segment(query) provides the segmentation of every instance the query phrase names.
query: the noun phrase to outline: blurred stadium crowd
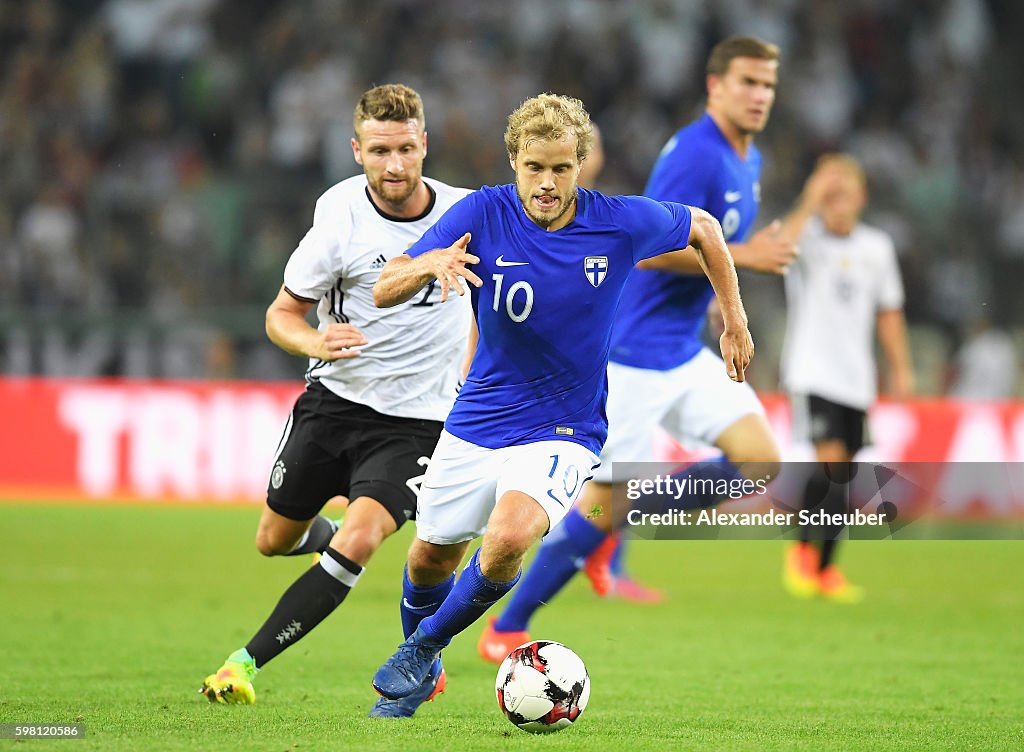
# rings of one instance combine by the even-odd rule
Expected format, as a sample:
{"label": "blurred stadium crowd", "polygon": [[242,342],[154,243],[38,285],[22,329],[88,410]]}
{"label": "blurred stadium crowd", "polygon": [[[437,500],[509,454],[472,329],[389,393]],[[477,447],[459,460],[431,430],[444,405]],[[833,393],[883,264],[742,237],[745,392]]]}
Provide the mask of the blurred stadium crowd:
{"label": "blurred stadium crowd", "polygon": [[[284,262],[310,223],[312,201],[328,184],[358,172],[349,147],[352,110],[360,92],[376,83],[404,82],[420,91],[426,103],[430,148],[428,175],[470,188],[512,179],[502,144],[505,116],[519,101],[544,89],[581,97],[602,129],[608,158],[597,186],[606,192],[638,193],[667,136],[702,109],[704,59],[714,42],[729,34],[755,34],[780,45],[783,55],[776,111],[758,143],[765,156],[761,225],[787,210],[819,153],[836,148],[851,151],[866,164],[873,192],[868,220],[892,232],[900,255],[919,384],[923,392],[995,397],[1021,393],[1016,364],[1024,336],[1024,298],[1017,290],[1024,273],[1024,103],[1020,98],[1022,5],[1008,0],[917,0],[913,2],[802,0],[512,0],[30,0],[0,0],[0,363],[7,374],[295,378],[304,364],[277,352],[263,337],[263,310],[279,288]],[[746,274],[742,281],[760,354],[751,379],[760,388],[775,389],[784,310],[780,280]]]}

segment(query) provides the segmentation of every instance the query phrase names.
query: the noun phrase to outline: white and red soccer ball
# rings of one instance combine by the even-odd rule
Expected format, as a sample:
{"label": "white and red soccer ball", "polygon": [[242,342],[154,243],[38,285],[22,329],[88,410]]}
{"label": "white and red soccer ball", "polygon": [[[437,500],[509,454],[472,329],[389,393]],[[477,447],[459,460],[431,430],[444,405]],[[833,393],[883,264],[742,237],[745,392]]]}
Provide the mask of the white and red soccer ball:
{"label": "white and red soccer ball", "polygon": [[572,725],[586,708],[590,693],[589,677],[584,663],[572,650],[557,642],[541,640],[530,642],[518,647],[507,656],[499,668],[496,680],[496,689],[498,705],[511,723],[526,731],[534,733],[552,732]]}

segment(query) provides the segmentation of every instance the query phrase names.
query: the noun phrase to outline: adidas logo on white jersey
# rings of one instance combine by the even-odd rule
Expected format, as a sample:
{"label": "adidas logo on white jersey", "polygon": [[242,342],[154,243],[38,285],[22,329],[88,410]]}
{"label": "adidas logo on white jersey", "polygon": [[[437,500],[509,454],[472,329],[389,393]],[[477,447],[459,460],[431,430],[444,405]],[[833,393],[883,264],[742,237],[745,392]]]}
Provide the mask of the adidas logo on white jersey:
{"label": "adidas logo on white jersey", "polygon": [[370,265],[371,270],[379,270],[383,268],[387,262],[387,259],[382,252],[377,257]]}

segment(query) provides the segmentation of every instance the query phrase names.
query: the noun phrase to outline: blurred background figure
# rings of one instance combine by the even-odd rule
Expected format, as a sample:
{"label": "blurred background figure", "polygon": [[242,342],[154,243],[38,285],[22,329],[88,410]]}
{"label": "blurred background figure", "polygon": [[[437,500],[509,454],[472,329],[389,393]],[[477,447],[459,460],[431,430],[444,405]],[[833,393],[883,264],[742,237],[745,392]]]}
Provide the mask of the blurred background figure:
{"label": "blurred background figure", "polygon": [[947,394],[959,399],[1002,400],[1013,397],[1019,377],[1019,360],[1013,340],[1007,333],[996,328],[990,319],[982,315],[975,323],[967,338],[956,352],[952,363],[951,384]]}
{"label": "blurred background figure", "polygon": [[[822,471],[813,471],[804,492],[803,509],[843,515],[847,510],[846,485],[854,456],[865,444],[867,410],[876,399],[875,332],[888,365],[889,395],[902,400],[915,391],[903,310],[904,289],[892,239],[887,233],[860,221],[868,200],[867,179],[859,162],[845,154],[827,154],[820,159],[792,212],[784,219],[782,232],[795,241],[801,251],[786,276],[787,327],[782,359],[782,381],[791,396],[795,433],[812,444]],[[797,597],[820,596],[853,603],[863,597],[860,589],[848,583],[833,559],[843,525],[802,525],[800,540],[787,550],[783,583]]]}

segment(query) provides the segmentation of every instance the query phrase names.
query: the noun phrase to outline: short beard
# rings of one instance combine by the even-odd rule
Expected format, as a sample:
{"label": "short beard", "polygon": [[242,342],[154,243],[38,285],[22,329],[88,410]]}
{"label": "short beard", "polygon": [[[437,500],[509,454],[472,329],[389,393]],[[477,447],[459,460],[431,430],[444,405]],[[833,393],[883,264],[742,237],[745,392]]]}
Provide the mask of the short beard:
{"label": "short beard", "polygon": [[522,205],[527,216],[539,226],[545,230],[561,218],[574,206],[576,199],[576,189],[574,188],[568,200],[563,203],[563,209],[555,216],[550,218],[546,217],[539,217],[533,214],[530,208],[529,197],[522,193],[517,184],[517,191]]}
{"label": "short beard", "polygon": [[407,183],[408,188],[400,198],[396,199],[391,197],[385,190],[384,179],[382,178],[374,183],[369,183],[372,192],[385,204],[397,212],[403,210],[405,204],[413,195],[418,187],[420,181],[412,182]]}

